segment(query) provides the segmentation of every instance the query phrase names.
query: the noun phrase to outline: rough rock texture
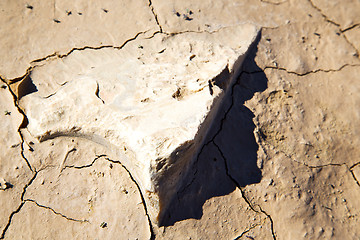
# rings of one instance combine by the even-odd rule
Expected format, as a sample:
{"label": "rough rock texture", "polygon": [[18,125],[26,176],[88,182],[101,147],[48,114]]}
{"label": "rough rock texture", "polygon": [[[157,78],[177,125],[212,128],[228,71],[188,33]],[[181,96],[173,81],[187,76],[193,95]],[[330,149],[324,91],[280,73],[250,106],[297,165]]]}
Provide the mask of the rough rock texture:
{"label": "rough rock texture", "polygon": [[[359,128],[360,112],[359,77],[360,73],[359,44],[359,0],[262,0],[230,1],[226,0],[182,1],[105,1],[88,3],[84,1],[58,1],[45,3],[38,1],[1,1],[0,6],[1,41],[0,77],[1,134],[0,154],[0,238],[11,239],[223,239],[360,239],[359,221],[360,213],[358,201],[360,195]],[[86,110],[92,118],[93,109],[108,104],[117,93],[113,93],[101,76],[111,73],[115,65],[102,67],[106,72],[97,71],[100,55],[116,59],[114,52],[123,52],[124,59],[140,55],[146,66],[153,57],[155,50],[160,62],[168,61],[172,64],[182,61],[162,48],[162,38],[184,40],[193,35],[211,35],[245,25],[254,25],[261,30],[259,38],[245,60],[240,76],[229,90],[229,98],[225,98],[205,141],[183,183],[169,203],[162,227],[158,227],[150,217],[151,207],[134,169],[127,169],[117,152],[94,136],[90,139],[84,135],[58,136],[38,141],[41,131],[32,136],[37,124],[27,110],[45,112],[51,99],[63,97],[63,103],[79,100],[88,96],[90,107]],[[198,61],[185,46],[179,45],[176,50],[186,56],[186,62]],[[189,72],[189,76],[217,75],[215,67],[209,72]],[[220,39],[227,46],[237,43],[237,36]],[[139,92],[138,98],[142,104],[152,104],[145,95]],[[182,95],[180,86],[171,90],[170,98]],[[44,103],[36,107],[29,102],[35,95]],[[97,83],[76,74],[97,76]],[[68,98],[63,96],[70,93],[75,94]],[[51,127],[62,127],[55,122]],[[115,136],[110,134],[107,141]]]}
{"label": "rough rock texture", "polygon": [[[98,50],[77,51],[67,57],[36,68],[18,87],[18,92],[25,92],[21,96],[20,105],[24,110],[29,122],[27,129],[31,135],[42,141],[60,136],[71,136],[82,137],[104,145],[119,159],[134,176],[145,195],[152,222],[160,222],[168,204],[175,195],[193,161],[202,147],[214,118],[222,106],[222,101],[240,73],[240,68],[249,47],[259,33],[253,25],[240,25],[219,30],[212,33],[186,33],[170,36],[159,34],[150,39],[136,40],[119,49],[109,48]],[[24,84],[32,85],[34,90],[27,93]]]}

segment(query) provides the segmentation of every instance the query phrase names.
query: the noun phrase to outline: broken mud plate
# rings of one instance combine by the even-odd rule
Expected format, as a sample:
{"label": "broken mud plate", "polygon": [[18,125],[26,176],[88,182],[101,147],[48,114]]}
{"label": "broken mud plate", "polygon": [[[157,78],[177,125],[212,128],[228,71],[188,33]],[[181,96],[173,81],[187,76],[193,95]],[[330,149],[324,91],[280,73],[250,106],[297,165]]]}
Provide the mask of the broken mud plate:
{"label": "broken mud plate", "polygon": [[41,141],[62,136],[83,137],[108,147],[110,153],[130,171],[140,188],[152,222],[161,225],[167,208],[187,177],[187,173],[207,139],[212,127],[217,125],[223,113],[223,104],[230,95],[231,89],[241,71],[241,65],[251,45],[257,36],[259,29],[252,25],[248,24],[222,28],[214,32],[193,33],[191,32],[173,35],[157,34],[151,38],[139,38],[126,44],[122,49],[107,48],[95,50],[90,49],[74,52],[68,56],[35,68],[28,79],[38,90],[21,98],[20,105],[25,110],[29,123],[27,127],[30,133]]}

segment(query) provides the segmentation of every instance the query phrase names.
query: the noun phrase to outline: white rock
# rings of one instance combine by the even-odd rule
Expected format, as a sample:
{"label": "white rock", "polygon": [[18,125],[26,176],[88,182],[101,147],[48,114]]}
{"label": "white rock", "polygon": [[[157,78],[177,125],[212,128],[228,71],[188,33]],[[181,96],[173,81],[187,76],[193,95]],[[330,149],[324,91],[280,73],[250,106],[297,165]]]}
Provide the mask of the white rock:
{"label": "white rock", "polygon": [[30,133],[41,141],[59,136],[75,136],[87,138],[108,147],[116,156],[129,170],[136,180],[144,194],[152,221],[156,222],[161,221],[162,215],[181,184],[184,177],[205,140],[206,136],[226,94],[239,75],[241,64],[250,45],[257,35],[258,29],[252,25],[241,25],[221,29],[213,33],[186,33],[170,36],[159,34],[150,39],[138,39],[128,43],[123,49],[106,48],[95,50],[75,51],[67,57],[49,62],[41,67],[36,67],[30,76],[38,91],[24,96],[20,102],[25,111],[29,121],[28,129]]}

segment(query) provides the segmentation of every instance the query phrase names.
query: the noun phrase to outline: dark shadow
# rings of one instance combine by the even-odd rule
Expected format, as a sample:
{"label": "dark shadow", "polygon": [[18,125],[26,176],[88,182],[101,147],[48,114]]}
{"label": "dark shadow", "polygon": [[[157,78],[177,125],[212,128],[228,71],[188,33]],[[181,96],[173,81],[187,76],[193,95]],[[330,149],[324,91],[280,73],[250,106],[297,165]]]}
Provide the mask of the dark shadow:
{"label": "dark shadow", "polygon": [[267,79],[265,73],[256,65],[255,58],[257,51],[257,46],[261,38],[261,34],[259,34],[242,66],[242,72],[238,80],[238,84],[233,87],[233,101],[231,109],[227,112],[226,117],[222,122],[221,126],[215,124],[213,127],[222,130],[216,134],[214,139],[215,145],[212,141],[206,145],[201,152],[197,161],[190,171],[186,185],[177,193],[177,198],[171,203],[160,225],[165,226],[173,225],[175,222],[191,218],[200,219],[203,214],[203,206],[206,201],[214,197],[227,195],[235,190],[236,186],[246,186],[252,184],[259,183],[262,177],[261,171],[257,165],[257,157],[258,145],[256,142],[254,134],[255,125],[253,121],[254,115],[248,108],[244,106],[244,102],[252,98],[255,93],[264,91],[267,87]]}
{"label": "dark shadow", "polygon": [[0,184],[1,190],[5,190],[13,188],[13,185],[11,183],[7,182],[5,182],[2,187],[1,184],[2,186],[1,182]]}
{"label": "dark shadow", "polygon": [[21,82],[18,86],[18,100],[19,100],[23,97],[27,95],[38,91],[36,87],[32,81],[31,77],[28,74]]}

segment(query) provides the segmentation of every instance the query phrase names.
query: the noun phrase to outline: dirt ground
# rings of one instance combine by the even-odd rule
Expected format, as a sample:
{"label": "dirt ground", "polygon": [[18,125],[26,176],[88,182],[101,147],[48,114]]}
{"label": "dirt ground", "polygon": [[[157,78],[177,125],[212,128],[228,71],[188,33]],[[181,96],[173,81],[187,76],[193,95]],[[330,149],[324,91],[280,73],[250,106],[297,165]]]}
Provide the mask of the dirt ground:
{"label": "dirt ground", "polygon": [[[166,1],[154,0],[116,1],[112,0],[98,1],[22,1],[2,0],[0,4],[0,122],[0,204],[0,239],[360,239],[360,223],[360,93],[360,0],[240,0]],[[171,204],[166,221],[161,227],[151,222],[140,187],[121,161],[107,157],[107,149],[101,145],[80,137],[60,136],[40,142],[31,135],[27,128],[26,108],[22,105],[21,98],[32,93],[32,86],[27,85],[34,71],[55,61],[62,62],[72,55],[84,51],[98,51],[104,49],[121,49],[127,44],[138,39],[150,39],[159,34],[174,35],[188,32],[209,33],[230,27],[250,23],[260,28],[260,35],[244,62],[241,74],[231,91],[231,100],[224,112],[224,116],[214,129],[215,135],[199,155],[185,185]]]}

